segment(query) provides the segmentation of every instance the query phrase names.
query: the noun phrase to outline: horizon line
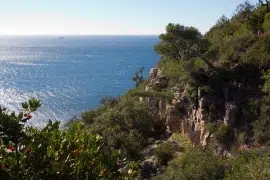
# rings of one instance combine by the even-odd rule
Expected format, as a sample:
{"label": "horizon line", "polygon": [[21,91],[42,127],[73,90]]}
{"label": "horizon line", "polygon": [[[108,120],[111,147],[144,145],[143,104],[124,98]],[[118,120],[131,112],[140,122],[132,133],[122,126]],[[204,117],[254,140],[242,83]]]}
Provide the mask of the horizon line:
{"label": "horizon line", "polygon": [[0,34],[0,36],[158,36],[161,34]]}

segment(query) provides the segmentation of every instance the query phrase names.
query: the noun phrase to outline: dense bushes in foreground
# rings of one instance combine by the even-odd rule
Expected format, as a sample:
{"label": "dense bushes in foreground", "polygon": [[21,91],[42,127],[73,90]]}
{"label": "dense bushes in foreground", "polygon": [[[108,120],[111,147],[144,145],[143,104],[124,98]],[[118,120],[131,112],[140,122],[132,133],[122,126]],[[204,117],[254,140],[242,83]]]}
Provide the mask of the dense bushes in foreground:
{"label": "dense bushes in foreground", "polygon": [[50,121],[44,128],[40,129],[25,126],[25,122],[31,119],[31,112],[35,111],[40,106],[40,102],[32,98],[28,103],[23,103],[23,110],[20,114],[10,113],[4,109],[1,109],[0,114],[1,135],[0,144],[0,179],[40,179],[44,180],[57,179],[122,179],[131,178],[136,175],[136,172],[130,167],[129,175],[125,174],[122,174],[118,171],[120,167],[120,152],[116,150],[105,149],[102,138],[100,136],[89,133],[80,122],[72,124],[68,129],[59,129],[59,122],[54,122]]}

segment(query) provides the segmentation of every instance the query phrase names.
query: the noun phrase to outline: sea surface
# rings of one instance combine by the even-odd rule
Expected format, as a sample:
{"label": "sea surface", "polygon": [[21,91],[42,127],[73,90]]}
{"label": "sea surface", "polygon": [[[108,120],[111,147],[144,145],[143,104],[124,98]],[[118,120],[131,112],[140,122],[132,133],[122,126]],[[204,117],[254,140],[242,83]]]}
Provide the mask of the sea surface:
{"label": "sea surface", "polygon": [[90,109],[96,108],[99,104],[102,97],[109,96],[117,96],[121,95],[134,85],[131,78],[135,71],[140,67],[145,66],[144,74],[147,77],[150,68],[155,66],[160,57],[153,51],[153,46],[159,41],[157,36],[67,36],[63,38],[58,38],[55,36],[0,36],[0,105],[9,109],[17,111],[21,109],[21,102],[28,100],[31,97],[36,97],[42,101],[42,106],[34,115],[30,123],[32,125],[40,126],[45,124],[49,119],[65,122],[84,111]]}

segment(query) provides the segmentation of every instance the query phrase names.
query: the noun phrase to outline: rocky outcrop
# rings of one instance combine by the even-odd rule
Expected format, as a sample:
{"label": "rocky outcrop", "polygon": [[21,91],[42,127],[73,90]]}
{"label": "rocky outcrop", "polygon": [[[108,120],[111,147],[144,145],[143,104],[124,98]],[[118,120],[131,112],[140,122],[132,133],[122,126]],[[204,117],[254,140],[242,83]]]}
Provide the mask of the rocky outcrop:
{"label": "rocky outcrop", "polygon": [[[166,125],[167,129],[167,134],[169,135],[175,132],[180,132],[186,135],[190,138],[194,145],[199,145],[205,147],[207,146],[211,138],[211,135],[206,125],[209,120],[213,121],[222,122],[227,125],[234,123],[236,119],[237,107],[234,102],[226,102],[227,100],[228,89],[224,90],[225,97],[223,100],[207,95],[199,86],[198,91],[198,101],[197,105],[189,102],[187,96],[187,91],[188,85],[185,87],[180,87],[177,85],[169,90],[173,93],[173,101],[169,103],[168,101],[164,100],[159,100],[155,97],[151,97],[147,98],[148,103],[151,110],[155,113],[159,115]],[[156,90],[158,91],[168,87],[168,80],[166,76],[162,74],[161,70],[154,68],[150,70],[150,82],[145,90],[150,91]],[[219,106],[223,106],[223,112],[218,115],[211,114],[210,118],[210,112],[211,106],[216,106],[217,103]]]}
{"label": "rocky outcrop", "polygon": [[167,87],[168,85],[168,80],[166,76],[162,74],[160,70],[156,68],[152,68],[150,71],[150,76],[149,74],[150,82],[148,86],[148,89],[159,90],[160,90]]}

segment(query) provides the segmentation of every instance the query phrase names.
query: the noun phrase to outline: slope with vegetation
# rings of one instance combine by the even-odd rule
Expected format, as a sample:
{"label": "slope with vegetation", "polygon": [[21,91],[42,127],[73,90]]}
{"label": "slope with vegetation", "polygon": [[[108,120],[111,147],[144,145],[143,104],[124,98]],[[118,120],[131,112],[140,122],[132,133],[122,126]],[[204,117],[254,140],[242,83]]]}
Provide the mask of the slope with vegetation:
{"label": "slope with vegetation", "polygon": [[[158,91],[169,91],[179,88],[182,99],[177,103],[185,106],[183,115],[179,117],[179,122],[185,121],[186,125],[193,118],[190,109],[197,113],[196,120],[199,125],[189,129],[187,134],[197,146],[178,158],[171,161],[165,173],[155,178],[160,179],[269,179],[270,175],[269,153],[268,149],[270,140],[269,101],[270,35],[269,27],[270,22],[269,1],[259,1],[257,5],[252,5],[247,1],[238,6],[232,18],[221,17],[217,22],[204,36],[195,27],[187,27],[177,24],[168,24],[165,33],[160,36],[160,42],[154,49],[163,57],[158,65],[159,70],[169,79],[168,86]],[[196,144],[195,138],[197,131],[207,135],[206,142],[202,147],[202,141]],[[226,149],[229,159],[220,159],[220,149]],[[173,124],[179,127],[178,123]],[[179,131],[184,130],[178,127]]]}

